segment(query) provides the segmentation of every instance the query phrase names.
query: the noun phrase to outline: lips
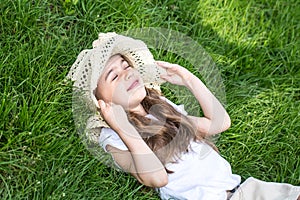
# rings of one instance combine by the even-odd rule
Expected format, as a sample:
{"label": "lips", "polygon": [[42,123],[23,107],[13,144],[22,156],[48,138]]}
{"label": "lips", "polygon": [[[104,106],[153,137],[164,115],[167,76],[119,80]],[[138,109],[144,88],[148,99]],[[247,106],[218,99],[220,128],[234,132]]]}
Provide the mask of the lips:
{"label": "lips", "polygon": [[127,90],[128,91],[134,88],[138,85],[139,85],[139,81],[137,80],[135,80],[130,86]]}

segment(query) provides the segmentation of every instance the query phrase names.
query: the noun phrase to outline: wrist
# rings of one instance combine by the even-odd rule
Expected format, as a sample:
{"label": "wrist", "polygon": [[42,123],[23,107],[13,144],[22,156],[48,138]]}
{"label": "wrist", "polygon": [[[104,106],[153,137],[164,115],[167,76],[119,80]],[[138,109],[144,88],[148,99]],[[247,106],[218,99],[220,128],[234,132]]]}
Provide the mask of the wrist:
{"label": "wrist", "polygon": [[194,84],[200,80],[195,76],[195,75],[191,73],[189,77],[187,78],[185,82],[185,86],[191,91],[193,90],[194,87],[195,89],[196,84]]}
{"label": "wrist", "polygon": [[[116,132],[119,134],[120,133],[123,131],[130,129],[131,125],[127,118],[122,118],[121,116],[118,120],[116,117],[108,117],[107,116],[108,120],[106,120],[106,122],[109,126],[111,128]],[[117,116],[117,113],[116,114]]]}
{"label": "wrist", "polygon": [[133,125],[128,122],[129,123],[122,124],[121,128],[120,126],[117,130],[115,130],[118,134],[122,140],[138,140],[142,139],[140,135]]}
{"label": "wrist", "polygon": [[130,152],[134,153],[134,152],[139,154],[150,153],[152,152],[141,136],[135,128],[134,126],[129,123],[128,126],[125,127],[125,126],[117,132],[122,140],[125,144],[129,150]]}
{"label": "wrist", "polygon": [[123,123],[120,123],[120,126],[117,126],[114,130],[120,135],[125,134],[132,131],[133,128],[135,130],[133,126],[128,122],[124,123],[126,122]]}

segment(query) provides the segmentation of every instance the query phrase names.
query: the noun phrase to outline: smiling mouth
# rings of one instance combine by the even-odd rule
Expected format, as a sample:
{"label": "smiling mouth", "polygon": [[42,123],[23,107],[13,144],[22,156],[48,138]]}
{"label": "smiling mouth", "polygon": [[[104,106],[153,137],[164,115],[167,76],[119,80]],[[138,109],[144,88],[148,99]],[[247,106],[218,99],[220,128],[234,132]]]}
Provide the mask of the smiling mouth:
{"label": "smiling mouth", "polygon": [[139,85],[139,81],[137,80],[133,82],[127,90],[128,91],[134,88],[138,85]]}

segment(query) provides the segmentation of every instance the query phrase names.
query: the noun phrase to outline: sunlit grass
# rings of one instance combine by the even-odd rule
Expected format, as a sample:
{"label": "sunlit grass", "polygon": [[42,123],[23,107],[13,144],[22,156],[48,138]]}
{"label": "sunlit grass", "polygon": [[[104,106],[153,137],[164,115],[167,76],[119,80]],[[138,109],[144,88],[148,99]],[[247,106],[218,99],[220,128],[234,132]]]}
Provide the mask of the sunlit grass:
{"label": "sunlit grass", "polygon": [[[65,82],[64,78],[81,49],[89,48],[99,32],[111,31],[122,32],[130,28],[153,27],[169,28],[185,34],[201,44],[213,58],[222,76],[226,91],[226,107],[232,119],[232,127],[222,134],[217,143],[221,153],[232,164],[233,172],[241,175],[244,179],[251,176],[268,181],[285,182],[300,185],[300,153],[299,140],[300,122],[299,109],[300,91],[299,12],[300,6],[298,1],[189,1],[170,1],[163,3],[156,1],[75,1],[68,3],[53,3],[42,1],[14,1],[4,0],[0,6],[0,98],[0,199],[159,199],[155,192],[142,186],[131,176],[108,167],[90,153],[82,143],[75,129],[72,113],[72,94],[71,85]],[[166,55],[163,59],[185,65],[184,58],[179,58],[174,55]],[[199,106],[191,103],[186,103],[189,111],[199,110]]]}

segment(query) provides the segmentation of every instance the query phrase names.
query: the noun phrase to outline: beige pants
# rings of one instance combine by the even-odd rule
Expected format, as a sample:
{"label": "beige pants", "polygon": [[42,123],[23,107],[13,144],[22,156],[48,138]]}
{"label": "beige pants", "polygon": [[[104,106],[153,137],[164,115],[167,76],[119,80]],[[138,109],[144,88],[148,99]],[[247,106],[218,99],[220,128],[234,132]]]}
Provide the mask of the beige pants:
{"label": "beige pants", "polygon": [[238,188],[230,199],[231,200],[297,200],[297,199],[300,194],[300,188],[299,186],[295,186],[288,184],[282,183],[266,182],[250,177]]}

